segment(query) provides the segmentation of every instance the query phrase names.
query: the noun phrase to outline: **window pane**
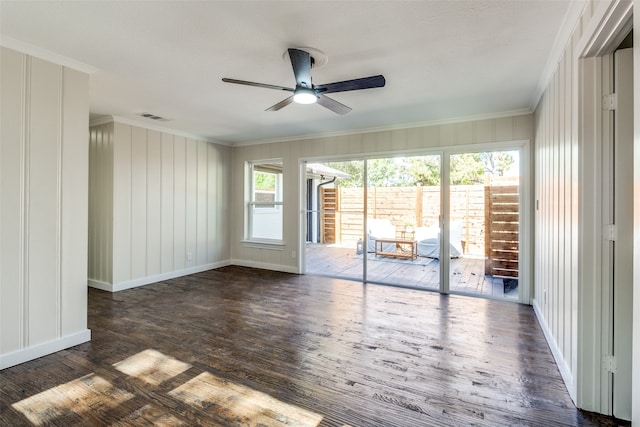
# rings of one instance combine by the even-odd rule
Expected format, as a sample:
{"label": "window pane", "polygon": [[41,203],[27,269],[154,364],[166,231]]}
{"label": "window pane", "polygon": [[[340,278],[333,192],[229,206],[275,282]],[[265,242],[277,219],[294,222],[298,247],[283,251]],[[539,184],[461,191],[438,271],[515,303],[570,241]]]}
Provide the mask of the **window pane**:
{"label": "window pane", "polygon": [[283,232],[282,233],[283,225],[282,186],[283,181],[282,166],[282,161],[275,161],[255,162],[250,169],[250,175],[247,179],[251,186],[251,198],[248,209],[250,229],[248,238],[257,239],[282,240]]}
{"label": "window pane", "polygon": [[253,230],[252,238],[261,239],[267,239],[282,240],[283,211],[282,206],[275,206],[267,209],[265,206],[253,206],[251,211],[253,218]]}

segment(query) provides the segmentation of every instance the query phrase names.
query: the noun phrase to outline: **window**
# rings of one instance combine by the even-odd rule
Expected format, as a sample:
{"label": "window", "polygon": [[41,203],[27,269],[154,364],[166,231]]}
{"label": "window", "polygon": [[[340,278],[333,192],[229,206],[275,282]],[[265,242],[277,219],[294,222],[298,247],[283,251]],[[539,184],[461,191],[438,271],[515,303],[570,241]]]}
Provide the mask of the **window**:
{"label": "window", "polygon": [[247,209],[248,215],[248,227],[247,240],[275,241],[281,242],[283,238],[283,176],[281,160],[270,160],[268,161],[257,161],[248,163],[248,174],[247,181],[249,185],[249,200]]}

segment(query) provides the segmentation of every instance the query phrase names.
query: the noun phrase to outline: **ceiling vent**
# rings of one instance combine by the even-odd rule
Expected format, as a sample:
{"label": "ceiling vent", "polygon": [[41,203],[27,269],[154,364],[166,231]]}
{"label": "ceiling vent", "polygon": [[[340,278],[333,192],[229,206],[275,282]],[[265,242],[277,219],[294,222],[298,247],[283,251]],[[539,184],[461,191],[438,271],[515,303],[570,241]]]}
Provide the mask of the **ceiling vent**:
{"label": "ceiling vent", "polygon": [[148,113],[139,113],[138,116],[153,120],[157,121],[161,121],[165,122],[171,120],[154,114]]}

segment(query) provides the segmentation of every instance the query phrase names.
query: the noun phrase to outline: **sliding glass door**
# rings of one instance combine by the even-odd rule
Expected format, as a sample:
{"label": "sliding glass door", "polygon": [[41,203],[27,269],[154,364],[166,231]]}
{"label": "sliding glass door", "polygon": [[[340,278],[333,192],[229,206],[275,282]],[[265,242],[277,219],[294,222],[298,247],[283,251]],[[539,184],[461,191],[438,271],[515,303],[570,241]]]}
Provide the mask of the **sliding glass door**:
{"label": "sliding glass door", "polygon": [[460,153],[449,149],[436,154],[371,158],[360,160],[306,163],[306,273],[353,279],[382,284],[515,300],[520,299],[520,255],[522,222],[521,209],[521,148]]}
{"label": "sliding glass door", "polygon": [[440,211],[441,211],[441,155],[426,155],[424,156],[404,156],[368,159],[366,179],[367,185],[367,237],[368,253],[366,267],[366,277],[369,282],[436,290],[440,290],[440,269],[438,245]]}
{"label": "sliding glass door", "polygon": [[450,259],[448,285],[451,293],[475,294],[497,298],[518,300],[520,229],[520,156],[518,150],[504,151],[467,152],[450,155],[448,168],[449,184],[448,222],[449,236],[448,248]]}

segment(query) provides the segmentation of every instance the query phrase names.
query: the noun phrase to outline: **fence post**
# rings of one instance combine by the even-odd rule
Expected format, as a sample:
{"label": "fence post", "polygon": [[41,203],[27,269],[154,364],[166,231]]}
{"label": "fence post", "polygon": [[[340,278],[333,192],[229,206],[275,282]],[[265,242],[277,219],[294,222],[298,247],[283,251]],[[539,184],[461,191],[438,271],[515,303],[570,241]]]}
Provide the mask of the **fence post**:
{"label": "fence post", "polygon": [[415,227],[422,227],[422,214],[423,196],[423,192],[422,183],[417,183],[416,190],[416,202],[415,223]]}
{"label": "fence post", "polygon": [[484,187],[484,200],[485,236],[485,275],[493,275],[492,266],[491,241],[491,209],[490,211],[491,202],[490,198],[491,180],[489,174],[485,174]]}

